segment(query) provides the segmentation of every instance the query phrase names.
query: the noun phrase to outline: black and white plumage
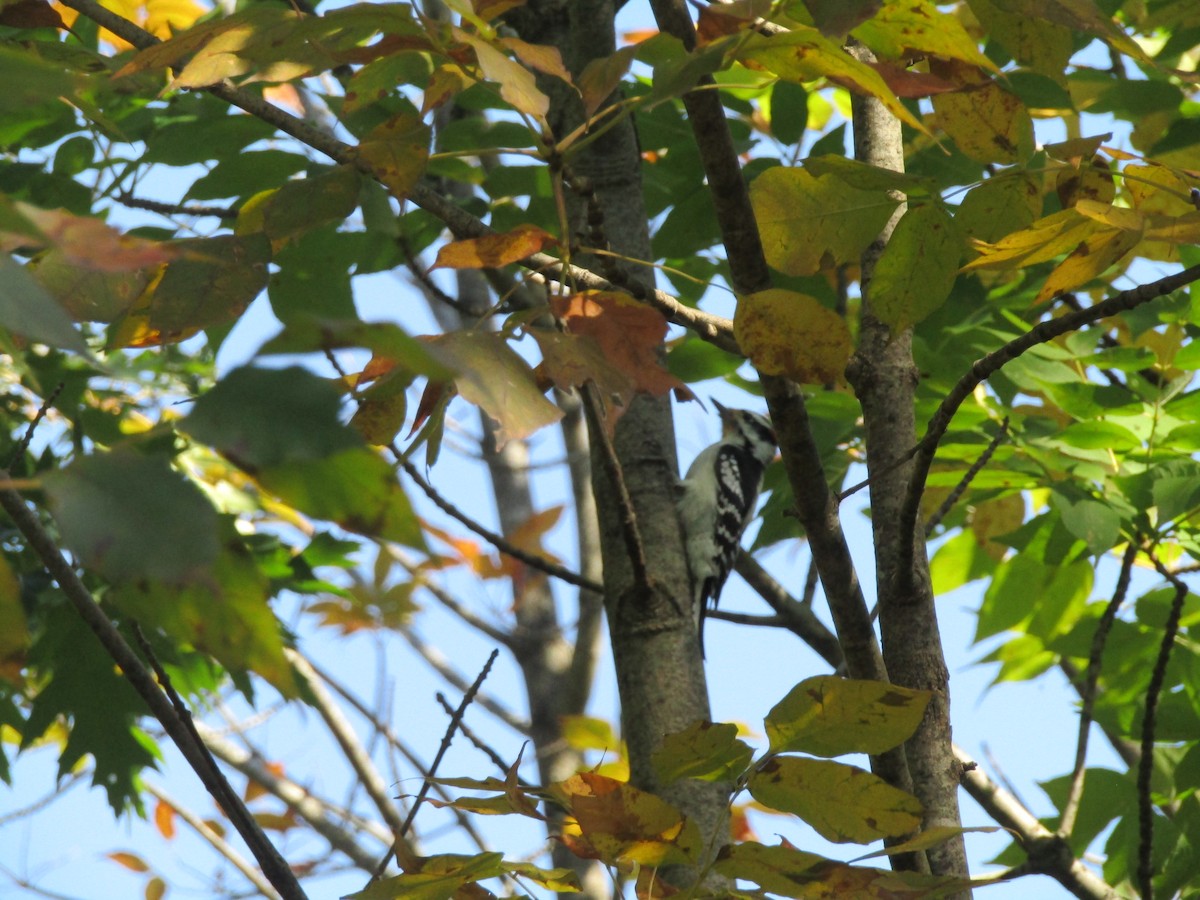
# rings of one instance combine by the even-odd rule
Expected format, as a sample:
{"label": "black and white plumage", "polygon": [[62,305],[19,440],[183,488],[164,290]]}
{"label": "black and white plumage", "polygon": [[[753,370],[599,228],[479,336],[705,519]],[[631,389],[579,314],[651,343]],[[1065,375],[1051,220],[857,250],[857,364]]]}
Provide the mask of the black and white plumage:
{"label": "black and white plumage", "polygon": [[702,651],[704,619],[710,604],[715,608],[721,591],[738,554],[743,533],[755,511],[765,468],[775,455],[776,435],[767,417],[750,411],[728,409],[713,401],[722,418],[723,432],[721,440],[703,450],[691,465],[684,480],[679,509],[686,536],[686,550],[694,588],[694,609]]}

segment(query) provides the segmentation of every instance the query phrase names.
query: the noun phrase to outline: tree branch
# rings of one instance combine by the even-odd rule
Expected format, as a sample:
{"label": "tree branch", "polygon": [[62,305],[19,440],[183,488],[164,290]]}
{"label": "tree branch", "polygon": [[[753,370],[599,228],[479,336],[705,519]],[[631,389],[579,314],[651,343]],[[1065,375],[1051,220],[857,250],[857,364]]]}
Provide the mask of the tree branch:
{"label": "tree branch", "polygon": [[[11,489],[0,489],[0,504],[72,604],[158,720],[212,796],[226,813],[272,885],[285,900],[305,900],[305,894],[293,872],[224,778],[212,757],[194,732],[189,713],[177,710],[112,622],[98,606],[89,591],[20,495]],[[0,469],[0,483],[11,479],[8,472]]]}
{"label": "tree branch", "polygon": [[790,630],[806,643],[836,671],[844,667],[845,661],[838,639],[812,611],[809,606],[797,600],[756,560],[749,553],[742,551],[735,562],[735,570],[771,607],[777,615],[779,625]]}
{"label": "tree branch", "polygon": [[1084,683],[1079,691],[1082,702],[1075,760],[1067,796],[1062,809],[1059,832],[1063,837],[1070,837],[1073,831],[1083,791],[1086,766],[1086,757],[1102,657],[1109,633],[1118,612],[1126,597],[1130,582],[1132,568],[1139,549],[1136,541],[1130,541],[1122,560],[1122,564],[1112,597],[1097,624],[1092,640]]}
{"label": "tree branch", "polygon": [[974,800],[1000,825],[1016,834],[1029,858],[1028,870],[1053,877],[1074,896],[1083,900],[1120,900],[1118,893],[1094,874],[1074,856],[1065,840],[1048,829],[1011,793],[993,782],[962,749],[954,746],[954,754],[962,768],[961,783]]}
{"label": "tree branch", "polygon": [[[731,353],[741,355],[729,320],[688,307],[664,291],[642,287],[627,278],[617,284],[586,269],[569,265],[546,253],[535,253],[518,263],[533,271],[534,280],[549,283],[557,280],[543,273],[554,270],[576,287],[595,290],[620,290],[656,309],[669,321],[692,331],[705,340]],[[204,88],[210,93],[271,125],[340,164],[352,166],[370,176],[376,177],[368,163],[357,155],[351,146],[277,107],[257,95],[235,88],[226,81]],[[481,237],[495,232],[486,224],[424,184],[412,187],[407,199],[438,218],[459,238]],[[64,0],[64,4],[141,49],[161,43],[158,38],[126,19],[109,11],[93,0]]]}
{"label": "tree branch", "polygon": [[[900,520],[900,528],[915,527],[921,497],[930,468],[938,446],[957,410],[976,387],[1004,366],[1031,348],[1065,334],[1076,331],[1099,320],[1140,306],[1200,279],[1200,264],[1158,280],[1117,294],[1093,306],[1038,324],[1022,335],[976,361],[946,396],[928,423],[925,435],[907,456],[915,459]],[[897,570],[899,577],[911,577],[911,547],[904,541],[899,548],[901,558]]]}
{"label": "tree branch", "polygon": [[924,535],[928,538],[948,513],[952,510],[974,479],[986,466],[1000,445],[1008,435],[1009,419],[1005,416],[997,433],[979,457],[968,469],[954,488],[924,525]]}

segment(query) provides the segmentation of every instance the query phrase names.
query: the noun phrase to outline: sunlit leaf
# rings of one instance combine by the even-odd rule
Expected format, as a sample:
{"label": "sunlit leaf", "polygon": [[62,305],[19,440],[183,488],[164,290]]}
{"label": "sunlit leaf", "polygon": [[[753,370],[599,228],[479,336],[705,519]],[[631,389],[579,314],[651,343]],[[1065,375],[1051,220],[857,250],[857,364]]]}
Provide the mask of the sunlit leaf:
{"label": "sunlit leaf", "polygon": [[766,729],[773,752],[801,751],[829,757],[855,752],[877,754],[895,747],[910,737],[921,721],[931,696],[928,692],[913,690],[875,681],[851,680],[833,676],[815,676],[800,682],[771,710],[766,719]]}
{"label": "sunlit leaf", "polygon": [[653,752],[651,760],[659,779],[666,784],[682,778],[694,778],[707,781],[733,781],[743,773],[753,754],[749,745],[737,738],[737,727],[733,724],[700,722],[684,731],[665,736],[662,745]]}
{"label": "sunlit leaf", "polygon": [[958,18],[952,14],[941,12],[931,0],[904,0],[904,2],[885,2],[877,13],[854,28],[852,34],[878,54],[894,59],[904,59],[913,52],[962,61],[996,71],[996,66],[981,52]]}
{"label": "sunlit leaf", "polygon": [[914,831],[920,826],[922,809],[916,798],[891,786],[876,776],[855,767],[832,761],[793,757],[776,757],[752,770],[748,785],[751,795],[760,802],[775,809],[793,813],[805,821],[827,840],[839,843],[865,843],[885,837],[899,837]]}
{"label": "sunlit leaf", "polygon": [[498,268],[520,260],[557,243],[554,237],[537,226],[526,224],[508,232],[452,242],[441,247],[433,267],[460,268]]}
{"label": "sunlit leaf", "polygon": [[735,335],[740,346],[761,372],[777,375],[787,375],[801,383],[833,383],[841,381],[852,349],[849,331],[844,320],[813,297],[777,288],[740,297],[734,319]]}

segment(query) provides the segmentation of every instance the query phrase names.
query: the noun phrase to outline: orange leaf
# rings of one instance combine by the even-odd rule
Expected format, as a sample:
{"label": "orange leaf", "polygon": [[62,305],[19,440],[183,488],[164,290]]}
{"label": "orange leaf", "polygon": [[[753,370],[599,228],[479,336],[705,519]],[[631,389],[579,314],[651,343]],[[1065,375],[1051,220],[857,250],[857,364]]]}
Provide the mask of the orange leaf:
{"label": "orange leaf", "polygon": [[126,852],[114,852],[107,854],[109,859],[130,870],[136,872],[146,872],[150,870],[149,865],[139,856],[135,854]]}
{"label": "orange leaf", "polygon": [[498,268],[516,262],[557,243],[554,237],[539,227],[529,224],[523,224],[508,232],[452,242],[442,247],[432,268]]}
{"label": "orange leaf", "polygon": [[178,255],[178,251],[165,243],[126,236],[98,218],[77,216],[60,210],[46,210],[19,202],[14,205],[23,217],[38,228],[51,244],[62,251],[65,261],[91,271],[120,272],[143,268],[172,259]]}
{"label": "orange leaf", "polygon": [[551,298],[552,311],[563,321],[569,333],[594,337],[608,361],[634,381],[636,388],[659,398],[673,389],[684,389],[685,385],[662,365],[660,349],[667,330],[666,320],[656,311],[623,294],[614,292],[586,291],[563,298]]}
{"label": "orange leaf", "polygon": [[175,834],[175,826],[174,824],[175,812],[174,808],[168,804],[161,801],[156,802],[154,813],[154,821],[156,827],[164,838],[169,840],[173,838]]}

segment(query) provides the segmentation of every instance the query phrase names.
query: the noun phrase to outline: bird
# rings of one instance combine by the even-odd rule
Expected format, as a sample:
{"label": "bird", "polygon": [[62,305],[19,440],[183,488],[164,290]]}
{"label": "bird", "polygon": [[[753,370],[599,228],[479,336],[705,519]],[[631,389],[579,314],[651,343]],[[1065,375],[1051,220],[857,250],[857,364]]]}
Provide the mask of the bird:
{"label": "bird", "polygon": [[693,609],[702,656],[704,651],[703,634],[704,619],[710,606],[715,608],[721,591],[738,554],[743,533],[754,513],[766,466],[775,456],[777,440],[773,426],[767,417],[753,411],[727,408],[713,400],[722,421],[722,438],[700,452],[689,468],[683,481],[678,507],[686,538],[686,553],[694,590]]}

